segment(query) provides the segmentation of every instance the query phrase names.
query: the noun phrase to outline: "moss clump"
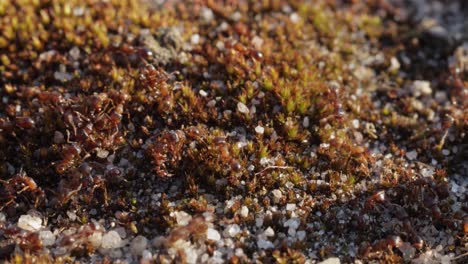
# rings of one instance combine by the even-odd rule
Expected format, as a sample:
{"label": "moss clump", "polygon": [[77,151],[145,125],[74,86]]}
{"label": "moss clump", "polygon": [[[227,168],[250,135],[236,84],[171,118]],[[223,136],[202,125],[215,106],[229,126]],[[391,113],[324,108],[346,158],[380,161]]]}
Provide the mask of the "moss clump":
{"label": "moss clump", "polygon": [[[75,228],[75,233],[61,236],[53,248],[64,255],[86,259],[96,251],[87,240],[97,218],[107,229],[119,225],[134,233],[150,236],[167,236],[168,241],[155,250],[154,261],[185,261],[186,253],[169,254],[177,240],[195,242],[203,238],[207,228],[236,224],[246,228],[232,237],[244,253],[232,256],[231,262],[269,261],[302,263],[308,258],[322,259],[334,254],[350,261],[356,258],[397,262],[406,256],[391,250],[400,247],[392,235],[401,236],[419,255],[430,245],[419,247],[423,231],[433,225],[450,233],[457,253],[462,242],[460,227],[466,217],[466,210],[452,208],[453,196],[448,195],[446,169],[450,161],[460,164],[452,153],[465,153],[466,116],[463,85],[467,83],[466,74],[451,70],[440,58],[441,73],[432,79],[419,64],[400,65],[412,50],[426,47],[406,38],[410,21],[394,22],[400,9],[375,2],[301,1],[176,1],[159,5],[145,1],[7,1],[0,2],[0,202],[0,209],[12,223],[32,209],[49,219],[53,228],[62,229]],[[11,226],[0,224],[1,237],[17,241],[24,255],[8,252],[0,256],[14,261],[50,261],[36,234],[14,233]],[[201,214],[207,212],[218,217],[208,225],[194,215],[185,227],[179,227],[179,211]],[[261,235],[256,216],[249,216],[249,212],[257,214],[281,235],[277,240]],[[274,246],[242,243],[249,236]],[[216,247],[212,242],[205,242],[211,257]],[[329,239],[316,243],[325,232],[332,234]],[[71,211],[81,223],[68,219]],[[26,247],[27,241],[36,241],[35,247]],[[231,206],[222,210],[222,201]],[[345,241],[339,238],[342,233],[348,236]]]}

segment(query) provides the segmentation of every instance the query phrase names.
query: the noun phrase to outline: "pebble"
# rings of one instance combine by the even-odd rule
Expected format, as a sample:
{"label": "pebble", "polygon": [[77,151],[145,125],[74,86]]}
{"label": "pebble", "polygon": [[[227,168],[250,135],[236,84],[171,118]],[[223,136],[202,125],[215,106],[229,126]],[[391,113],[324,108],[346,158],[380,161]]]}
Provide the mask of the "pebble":
{"label": "pebble", "polygon": [[226,236],[233,237],[237,235],[241,230],[239,226],[240,225],[234,224],[227,226],[224,232],[224,233]]}
{"label": "pebble", "polygon": [[153,238],[151,242],[152,246],[156,248],[157,248],[161,247],[164,243],[165,241],[165,237],[163,236],[158,236],[154,238]]}
{"label": "pebble", "polygon": [[18,222],[17,226],[22,229],[33,232],[40,230],[42,227],[42,219],[38,217],[29,215],[21,215],[18,221]]}
{"label": "pebble", "polygon": [[264,232],[263,234],[267,237],[273,237],[275,235],[275,231],[270,227],[268,227]]}
{"label": "pebble", "polygon": [[200,38],[199,34],[195,34],[191,36],[191,44],[193,45],[197,45],[199,43],[200,39]]}
{"label": "pebble", "polygon": [[56,237],[55,236],[51,231],[47,230],[39,232],[39,237],[42,242],[43,246],[51,246],[55,244]]}
{"label": "pebble", "polygon": [[102,240],[101,247],[105,249],[119,248],[122,247],[122,240],[119,234],[115,231],[109,231],[109,232],[105,234],[102,238]]}
{"label": "pebble", "polygon": [[146,250],[145,249],[142,253],[142,259],[144,259],[148,260],[152,258],[152,253],[150,251]]}
{"label": "pebble", "polygon": [[278,203],[279,199],[283,198],[282,197],[282,193],[281,190],[277,189],[276,189],[272,191],[273,197],[276,203],[277,201]]}
{"label": "pebble", "polygon": [[178,224],[178,225],[182,226],[186,226],[190,221],[192,218],[192,216],[187,213],[183,211],[178,211],[174,212],[174,215]]}
{"label": "pebble", "polygon": [[294,211],[296,208],[296,204],[295,204],[290,203],[286,205],[286,210],[289,211]]}
{"label": "pebble", "polygon": [[304,128],[308,128],[310,124],[309,117],[304,117],[302,124]]}
{"label": "pebble", "polygon": [[360,124],[359,120],[355,119],[352,121],[352,124],[355,129],[358,129],[360,125]]}
{"label": "pebble", "polygon": [[257,245],[259,249],[265,249],[274,248],[274,246],[272,242],[267,240],[261,239],[260,238],[257,242]]}
{"label": "pebble", "polygon": [[237,105],[237,110],[241,113],[247,114],[249,113],[249,109],[248,108],[244,103],[240,102]]}
{"label": "pebble", "polygon": [[263,222],[264,222],[263,218],[257,218],[256,217],[255,222],[256,227],[261,227],[263,226]]}
{"label": "pebble", "polygon": [[222,238],[221,237],[219,233],[216,229],[210,228],[208,228],[207,231],[207,239],[209,240],[218,241]]}
{"label": "pebble", "polygon": [[340,264],[340,259],[335,257],[331,257],[333,258],[329,258],[321,262],[318,263],[320,264]]}
{"label": "pebble", "polygon": [[54,78],[59,81],[64,82],[66,82],[72,79],[74,77],[69,73],[65,72],[61,72],[57,71],[55,72],[54,73]]}
{"label": "pebble", "polygon": [[389,71],[393,72],[397,72],[400,68],[401,65],[397,58],[393,57],[392,57],[390,61],[390,64]]}
{"label": "pebble", "polygon": [[0,212],[0,222],[5,222],[6,221],[6,217],[4,213]]}
{"label": "pebble", "polygon": [[300,230],[302,231],[299,231],[296,233],[297,237],[300,241],[303,241],[304,240],[306,236],[306,232],[304,230]]}
{"label": "pebble", "polygon": [[432,94],[432,90],[429,81],[422,81],[418,80],[413,82],[413,92],[416,97],[423,96],[431,95]]}
{"label": "pebble", "polygon": [[260,126],[256,126],[258,127],[255,127],[255,132],[258,134],[263,134],[264,132],[264,127]]}
{"label": "pebble", "polygon": [[240,215],[244,218],[248,217],[249,211],[248,207],[246,206],[242,206],[240,211]]}
{"label": "pebble", "polygon": [[296,229],[298,228],[300,224],[300,220],[297,218],[292,218],[288,220],[284,223],[284,225],[282,226],[286,227],[290,227],[292,229]]}
{"label": "pebble", "polygon": [[130,245],[130,251],[132,255],[137,256],[141,256],[144,250],[147,248],[148,244],[148,240],[146,237],[139,235],[133,239]]}
{"label": "pebble", "polygon": [[122,258],[123,254],[122,250],[118,249],[116,249],[111,251],[110,250],[109,256],[112,258],[116,258],[114,259],[121,258]]}
{"label": "pebble", "polygon": [[214,15],[213,11],[209,8],[203,7],[201,11],[201,16],[205,22],[209,22],[213,20],[214,19]]}
{"label": "pebble", "polygon": [[109,154],[109,150],[108,152],[107,150],[98,148],[96,151],[97,158],[98,157],[102,159],[106,158]]}
{"label": "pebble", "polygon": [[95,232],[89,236],[88,239],[88,240],[94,248],[99,248],[101,245],[103,236],[101,232]]}
{"label": "pebble", "polygon": [[251,42],[252,42],[252,45],[257,49],[261,49],[264,41],[263,40],[263,39],[257,36],[254,36]]}
{"label": "pebble", "polygon": [[411,161],[416,159],[418,155],[417,151],[415,150],[411,150],[413,151],[410,151],[406,153],[406,158],[407,156],[408,160],[412,160]]}
{"label": "pebble", "polygon": [[79,59],[80,57],[80,49],[76,46],[74,46],[69,52],[69,53],[73,60],[75,60],[75,61]]}
{"label": "pebble", "polygon": [[113,230],[116,231],[122,239],[125,239],[127,237],[127,233],[125,229],[126,228],[120,227],[118,227]]}
{"label": "pebble", "polygon": [[290,16],[290,18],[291,22],[295,24],[298,23],[300,18],[298,14],[296,13],[292,13]]}
{"label": "pebble", "polygon": [[270,192],[274,195],[272,196],[279,199],[282,199],[280,198],[284,195],[280,192],[282,191],[278,189],[274,189],[274,190]]}
{"label": "pebble", "polygon": [[407,262],[408,262],[412,259],[413,259],[416,252],[415,248],[413,247],[408,243],[403,243],[402,246],[398,247],[399,251],[402,253],[403,257],[403,259]]}

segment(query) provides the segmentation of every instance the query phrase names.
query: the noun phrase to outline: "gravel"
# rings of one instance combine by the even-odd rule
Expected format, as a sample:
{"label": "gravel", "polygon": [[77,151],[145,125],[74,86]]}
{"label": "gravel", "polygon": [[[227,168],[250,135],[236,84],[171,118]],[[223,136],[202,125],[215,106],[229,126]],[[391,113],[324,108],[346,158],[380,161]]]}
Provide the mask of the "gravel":
{"label": "gravel", "polygon": [[38,231],[42,228],[42,220],[40,217],[28,215],[21,215],[18,221],[17,226],[22,229],[33,232]]}
{"label": "gravel", "polygon": [[[205,128],[216,134],[217,148],[206,149],[214,158],[252,149],[254,138],[262,138],[268,152],[268,157],[246,156],[245,161],[248,165],[222,179],[213,178],[217,172],[203,169],[204,181],[216,181],[216,189],[186,188],[199,178],[190,178],[192,171],[183,180],[177,177],[160,180],[154,187],[154,173],[142,174],[131,164],[146,157],[142,151],[125,160],[113,152],[100,147],[88,154],[102,160],[110,167],[118,164],[131,179],[120,182],[122,203],[131,203],[129,212],[105,215],[105,205],[94,207],[86,217],[78,210],[55,216],[41,217],[31,212],[14,217],[7,212],[0,212],[0,254],[11,246],[3,244],[3,227],[21,228],[19,237],[37,233],[45,251],[55,256],[70,256],[71,260],[93,263],[103,261],[104,257],[123,263],[150,262],[225,263],[229,260],[244,263],[273,261],[272,256],[288,260],[291,254],[304,257],[304,263],[362,263],[362,251],[369,250],[369,256],[382,260],[389,251],[377,250],[380,245],[396,253],[400,261],[418,263],[454,263],[468,246],[462,242],[459,229],[441,228],[442,220],[437,220],[433,203],[442,202],[442,212],[451,211],[456,224],[466,224],[466,191],[468,187],[466,146],[454,144],[455,127],[448,115],[464,115],[461,111],[450,111],[455,87],[416,71],[418,59],[437,66],[436,59],[428,57],[422,49],[412,54],[400,51],[388,57],[369,43],[363,42],[357,51],[349,49],[349,68],[355,77],[345,80],[329,80],[332,87],[323,96],[340,96],[353,85],[357,86],[354,101],[370,98],[373,104],[367,109],[337,110],[330,115],[351,115],[364,110],[363,116],[352,116],[350,124],[339,124],[338,129],[326,125],[329,120],[313,120],[313,114],[327,109],[304,109],[308,116],[298,118],[292,127],[306,133],[307,137],[290,139],[292,146],[304,146],[304,153],[297,153],[293,147],[283,158],[276,145],[286,133],[277,133],[276,129],[288,130],[291,116],[299,115],[295,109],[277,128],[266,122],[246,122],[251,117],[264,114],[259,102],[268,98],[267,109],[279,114],[282,106],[275,105],[282,97],[267,98],[263,90],[256,97],[247,95],[247,85],[263,89],[263,83],[250,76],[238,87],[225,87],[223,82],[217,82],[212,72],[203,74],[203,89],[196,87],[196,99],[208,106],[207,115],[221,107],[230,107],[211,120],[224,120],[225,116],[236,116],[228,123],[229,131],[224,135],[214,128]],[[397,6],[407,3],[400,14],[403,21],[414,20],[415,29],[438,46],[454,46],[453,53],[438,58],[461,72],[468,72],[468,45],[462,31],[465,18],[453,3],[429,0],[391,1]],[[189,29],[187,34],[174,27],[160,36],[145,35],[139,39],[160,56],[163,65],[170,65],[183,51],[193,49],[195,55],[206,41],[218,34],[223,35],[230,26],[224,22],[210,36],[204,36]],[[373,162],[366,177],[322,169],[342,164],[331,164],[323,153],[338,144],[344,135],[352,135],[362,152],[350,146],[349,153],[332,153],[345,157],[343,164],[363,164],[364,156]],[[129,144],[148,146],[153,142],[165,143],[155,157],[166,160],[158,169],[164,170],[166,165],[186,157],[173,157],[177,144],[170,145],[165,141],[189,140],[191,153],[203,151],[204,140],[193,140],[200,135],[194,132],[182,139],[171,134]],[[305,19],[286,4],[274,16],[286,16],[292,31],[298,30]],[[51,77],[57,84],[70,82],[72,88],[78,70],[72,74],[70,66],[60,65]],[[429,155],[410,140],[402,140],[405,136],[425,139],[424,144],[440,144],[439,157]],[[208,27],[224,11],[202,7],[199,11],[199,21]],[[324,58],[336,56],[332,47],[321,46],[317,43],[302,43]],[[146,127],[132,127],[137,133],[159,135],[153,125],[161,120],[145,116]],[[229,18],[229,23],[235,23],[236,36],[242,34],[243,17],[236,10]],[[425,215],[414,217],[419,204],[404,204],[405,200],[419,195],[426,198],[421,202]],[[218,94],[245,92],[244,102],[226,101]],[[95,249],[89,256],[75,257],[71,251],[89,244]],[[58,144],[68,144],[68,136],[56,130],[50,140]],[[73,47],[67,54],[78,62],[88,51]],[[250,41],[253,47],[260,49],[266,44],[260,36],[253,36]],[[227,185],[241,189],[235,196],[220,192]],[[245,175],[251,176],[261,187],[253,193]],[[445,194],[441,186],[429,189],[439,178],[449,187]],[[209,48],[222,50],[232,43],[221,41]],[[420,248],[411,241],[414,232],[425,244]],[[388,243],[388,236],[401,236],[397,246]],[[414,124],[410,129],[398,127],[396,120]],[[418,190],[414,182],[398,183],[403,179],[419,180],[422,187]],[[130,193],[132,181],[142,184],[139,190]],[[106,190],[97,185],[92,191],[106,196]],[[171,42],[171,33],[177,32],[174,43],[164,48],[164,42]],[[296,72],[287,72],[286,64],[281,75],[301,76]],[[363,32],[354,32],[352,38],[361,42]],[[415,191],[404,197],[399,197],[403,188]],[[300,168],[287,166],[301,157]],[[297,172],[307,176],[303,182],[294,178]],[[443,137],[428,136],[427,131],[438,131]],[[55,56],[56,50],[38,55],[44,57]],[[383,112],[388,119],[374,120],[375,116]],[[98,177],[115,180],[107,171]],[[216,64],[225,57],[202,62]],[[406,108],[414,110],[411,116],[403,115]],[[427,126],[414,135],[422,121]],[[73,187],[78,191],[84,186],[63,186],[63,190]],[[383,192],[382,202],[372,193]],[[382,69],[388,69],[390,77],[381,75]],[[320,67],[335,67],[324,62],[316,65]],[[23,252],[23,247],[14,245],[15,252]],[[442,168],[450,168],[447,175],[441,175]],[[2,170],[16,171],[12,164]],[[247,41],[254,31],[241,37]],[[432,201],[432,191],[438,194],[436,201]],[[273,182],[273,188],[266,188],[267,182]],[[174,71],[169,78],[180,78]],[[223,170],[228,170],[233,166],[229,162]],[[389,133],[401,134],[390,139]],[[17,183],[22,189],[27,184]],[[461,88],[460,96],[466,95]]]}
{"label": "gravel", "polygon": [[115,231],[110,231],[108,232],[102,236],[101,245],[102,248],[105,249],[112,249],[119,248],[123,246],[123,242],[119,234]]}

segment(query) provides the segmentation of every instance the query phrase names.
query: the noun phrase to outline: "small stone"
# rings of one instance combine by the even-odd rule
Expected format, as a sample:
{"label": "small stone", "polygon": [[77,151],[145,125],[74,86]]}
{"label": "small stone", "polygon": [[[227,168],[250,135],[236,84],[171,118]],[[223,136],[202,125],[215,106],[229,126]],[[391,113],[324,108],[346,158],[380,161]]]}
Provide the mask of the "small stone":
{"label": "small stone", "polygon": [[261,239],[257,241],[257,245],[259,249],[267,249],[274,248],[274,246],[272,242],[267,240]]}
{"label": "small stone", "polygon": [[248,207],[246,206],[242,206],[240,211],[240,215],[244,218],[248,217],[249,211]]}
{"label": "small stone", "polygon": [[440,260],[441,262],[439,263],[444,264],[448,264],[452,263],[452,257],[448,255],[443,255]]}
{"label": "small stone", "polygon": [[101,248],[108,249],[119,248],[123,246],[122,240],[119,234],[115,231],[109,231],[109,232],[105,234],[102,238]]}
{"label": "small stone", "polygon": [[113,230],[116,231],[122,239],[125,239],[127,237],[127,233],[125,228],[123,227],[118,227]]}
{"label": "small stone", "polygon": [[240,227],[236,224],[232,224],[227,227],[226,228],[224,232],[226,236],[233,237],[237,235],[241,231]]}
{"label": "small stone", "polygon": [[59,81],[64,82],[66,82],[72,79],[73,77],[71,74],[66,71],[66,67],[64,64],[60,64],[59,67],[59,71],[54,72],[54,78]]}
{"label": "small stone", "polygon": [[260,50],[262,47],[264,41],[263,40],[263,39],[258,36],[254,36],[251,42],[252,42],[252,45],[258,50]]}
{"label": "small stone", "polygon": [[39,232],[39,237],[42,242],[43,245],[46,246],[51,246],[55,244],[56,237],[55,236],[51,231],[47,230]]}
{"label": "small stone", "polygon": [[392,57],[390,61],[390,64],[389,71],[393,73],[397,72],[400,68],[401,65],[400,64],[397,58],[393,57]]}
{"label": "small stone", "polygon": [[286,205],[286,210],[288,211],[292,211],[296,209],[296,204],[290,204],[292,203]]}
{"label": "small stone", "polygon": [[303,241],[304,240],[306,236],[306,232],[304,230],[300,230],[302,231],[299,231],[296,233],[297,237],[300,241]]}
{"label": "small stone", "polygon": [[300,19],[297,13],[293,13],[290,15],[290,19],[292,23],[297,24],[295,23],[299,22],[299,18]]}
{"label": "small stone", "polygon": [[277,189],[274,189],[272,192],[273,196],[276,198],[280,199],[282,196],[282,194],[281,190]]}
{"label": "small stone", "polygon": [[271,160],[266,157],[264,157],[260,159],[260,164],[264,166],[268,165],[268,164],[270,161]]}
{"label": "small stone", "polygon": [[210,100],[206,105],[211,108],[215,106],[216,104],[216,100],[212,99],[214,100]]}
{"label": "small stone", "polygon": [[304,128],[308,128],[310,124],[309,117],[304,117],[302,124]]}
{"label": "small stone", "polygon": [[418,97],[422,95],[423,96],[431,95],[432,94],[432,90],[429,81],[422,81],[418,80],[413,82],[413,87],[412,85],[414,95],[417,97]]}
{"label": "small stone", "polygon": [[146,237],[139,235],[133,239],[130,245],[130,251],[132,255],[137,256],[141,256],[143,251],[147,248],[148,244],[148,240]]}
{"label": "small stone", "polygon": [[106,151],[108,150],[98,148],[96,151],[97,158],[98,157],[102,159],[107,158],[108,154],[109,156],[109,151]]}
{"label": "small stone", "polygon": [[213,20],[214,19],[214,15],[213,11],[209,8],[203,7],[201,10],[201,16],[205,22],[209,22]]}
{"label": "small stone", "polygon": [[66,213],[68,217],[71,221],[75,221],[77,219],[77,215],[73,212],[71,211],[67,211]]}
{"label": "small stone", "polygon": [[151,243],[153,247],[158,248],[162,246],[163,245],[164,245],[165,240],[164,236],[159,236],[152,239]]}
{"label": "small stone", "polygon": [[222,238],[221,237],[219,233],[216,229],[210,228],[208,228],[207,231],[207,239],[209,240],[218,241]]}
{"label": "small stone", "polygon": [[263,226],[263,222],[264,222],[263,218],[257,218],[256,217],[255,222],[256,227],[260,228],[261,227]]}
{"label": "small stone", "polygon": [[358,129],[360,124],[359,120],[355,119],[352,121],[353,128],[354,127],[356,129]]}
{"label": "small stone", "polygon": [[69,52],[69,53],[73,60],[75,60],[75,61],[79,59],[80,57],[80,51],[78,47],[74,46]]}
{"label": "small stone", "polygon": [[79,7],[75,7],[73,10],[73,15],[76,16],[82,16],[85,12],[85,8],[81,6],[77,6]]}
{"label": "small stone", "polygon": [[255,127],[255,132],[258,134],[263,134],[265,129],[263,128],[265,127],[263,127],[259,125],[260,126]]}
{"label": "small stone", "polygon": [[144,250],[142,253],[142,259],[148,260],[152,258],[153,257],[151,252],[148,250]]}
{"label": "small stone", "polygon": [[231,16],[231,19],[234,21],[238,21],[242,18],[242,14],[239,12],[238,11],[234,12]]}
{"label": "small stone", "polygon": [[103,236],[101,232],[93,232],[88,238],[88,240],[94,248],[99,248],[101,245]]}
{"label": "small stone", "polygon": [[290,227],[288,230],[288,235],[291,237],[295,237],[296,235],[296,229],[294,229]]}
{"label": "small stone", "polygon": [[190,221],[192,218],[192,216],[187,213],[183,211],[178,211],[174,212],[174,215],[178,224],[178,225],[182,226],[186,226]]}
{"label": "small stone", "polygon": [[411,161],[416,159],[418,155],[417,151],[415,150],[411,151],[406,153],[406,157]]}
{"label": "small stone", "polygon": [[111,258],[118,259],[122,258],[123,254],[122,250],[118,249],[113,249],[115,250],[110,251],[109,255]]}
{"label": "small stone", "polygon": [[398,248],[401,253],[402,253],[403,257],[404,260],[408,262],[412,259],[414,258],[416,251],[417,250],[408,243],[404,243],[399,247]]}
{"label": "small stone", "polygon": [[268,227],[264,232],[263,234],[267,237],[273,237],[275,235],[275,231],[270,227]]}
{"label": "small stone", "polygon": [[33,232],[40,230],[42,227],[42,219],[36,216],[26,215],[21,215],[18,221],[18,227],[25,230]]}
{"label": "small stone", "polygon": [[199,94],[203,97],[204,97],[208,96],[208,93],[202,89],[200,91],[199,89]]}
{"label": "small stone", "polygon": [[422,168],[420,172],[423,177],[432,177],[434,173],[434,170],[431,168]]}
{"label": "small stone", "polygon": [[282,192],[280,191],[282,190],[276,189],[272,191],[273,197],[273,201],[276,203],[278,203],[282,197]]}
{"label": "small stone", "polygon": [[0,212],[0,222],[5,222],[6,221],[6,217],[4,213]]}
{"label": "small stone", "polygon": [[195,34],[191,36],[191,44],[193,45],[197,45],[199,43],[200,39],[200,38],[199,34]]}
{"label": "small stone", "polygon": [[340,264],[340,259],[335,257],[331,257],[333,258],[329,258],[321,262],[318,263],[320,264]]}
{"label": "small stone", "polygon": [[292,218],[288,220],[284,223],[284,227],[289,227],[293,229],[297,229],[298,228],[300,224],[300,220],[297,218]]}
{"label": "small stone", "polygon": [[240,102],[237,105],[237,110],[241,113],[247,114],[249,113],[249,109],[248,108],[244,103]]}
{"label": "small stone", "polygon": [[244,254],[244,252],[242,248],[236,248],[235,253],[236,256],[238,257],[242,257]]}

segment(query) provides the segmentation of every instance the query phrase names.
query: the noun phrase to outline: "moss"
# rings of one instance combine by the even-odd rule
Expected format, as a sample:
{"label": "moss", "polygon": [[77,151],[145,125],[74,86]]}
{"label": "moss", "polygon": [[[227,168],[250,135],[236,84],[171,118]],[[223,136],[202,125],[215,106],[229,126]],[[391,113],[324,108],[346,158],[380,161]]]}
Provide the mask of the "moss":
{"label": "moss", "polygon": [[[410,77],[394,69],[390,73],[388,59],[410,50],[413,46],[400,39],[398,30],[405,31],[389,16],[381,16],[374,10],[388,10],[376,3],[318,1],[312,5],[301,1],[233,1],[229,4],[215,1],[166,4],[164,8],[148,6],[147,1],[0,1],[0,95],[3,101],[0,107],[0,191],[5,207],[14,217],[34,208],[53,218],[72,209],[82,212],[81,223],[89,223],[88,210],[103,206],[99,216],[114,216],[115,211],[130,211],[136,216],[125,224],[136,233],[154,226],[155,232],[176,226],[169,216],[174,209],[169,205],[175,197],[185,196],[183,205],[201,214],[209,202],[203,196],[207,192],[220,200],[247,195],[245,203],[252,210],[256,199],[269,204],[269,194],[273,189],[289,190],[282,203],[296,203],[296,196],[314,196],[318,203],[307,210],[318,211],[340,204],[333,197],[363,197],[362,185],[369,189],[393,188],[423,211],[428,209],[408,192],[421,190],[407,186],[415,176],[415,163],[404,164],[405,151],[412,148],[418,151],[418,162],[446,161],[441,153],[446,148],[455,146],[463,140],[466,116],[462,103],[441,105],[430,97],[422,98],[413,95]],[[307,240],[274,250],[264,261],[303,263]],[[170,189],[159,207],[139,201],[142,189],[182,181],[173,197]],[[459,100],[465,76],[447,70],[434,83],[446,81],[452,100]],[[36,183],[37,189],[24,189],[20,171]],[[200,11],[206,7],[214,13],[212,18],[204,18]],[[331,232],[340,232],[340,226],[329,222]],[[418,109],[422,101],[431,111]],[[325,257],[333,249],[325,248],[321,254]],[[367,186],[378,177],[380,185]],[[439,83],[434,89],[443,90],[445,83]],[[381,233],[372,229],[376,242]],[[24,257],[14,254],[12,262]],[[239,102],[249,108],[239,110]],[[439,116],[429,121],[434,112]],[[258,133],[257,125],[265,129]]]}

